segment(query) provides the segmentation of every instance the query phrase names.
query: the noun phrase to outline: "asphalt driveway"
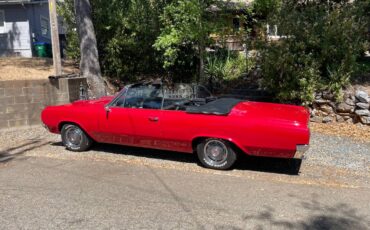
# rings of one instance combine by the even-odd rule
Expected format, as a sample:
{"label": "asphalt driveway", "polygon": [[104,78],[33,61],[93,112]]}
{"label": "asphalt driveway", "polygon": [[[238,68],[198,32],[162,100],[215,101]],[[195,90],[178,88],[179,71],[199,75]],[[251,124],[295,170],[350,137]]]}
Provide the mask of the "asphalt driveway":
{"label": "asphalt driveway", "polygon": [[[38,128],[0,131],[0,229],[340,229],[370,229],[370,207],[369,143],[361,143],[318,134],[313,135],[311,152],[304,164],[299,176],[288,175],[283,160],[244,158],[234,170],[223,172],[205,169],[199,166],[192,155],[107,145],[97,145],[88,153],[72,153],[65,150],[61,144],[58,136],[51,135]],[[331,145],[321,145],[322,140]]]}

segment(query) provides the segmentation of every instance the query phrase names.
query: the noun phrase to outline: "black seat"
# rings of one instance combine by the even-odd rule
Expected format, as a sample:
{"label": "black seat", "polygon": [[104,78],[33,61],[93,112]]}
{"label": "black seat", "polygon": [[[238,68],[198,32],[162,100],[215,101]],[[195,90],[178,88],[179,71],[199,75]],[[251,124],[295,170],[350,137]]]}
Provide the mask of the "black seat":
{"label": "black seat", "polygon": [[198,114],[202,114],[223,115],[228,115],[231,111],[234,106],[244,100],[232,98],[221,98],[216,100],[215,100],[201,106],[192,106],[187,108],[186,111],[187,113]]}
{"label": "black seat", "polygon": [[143,105],[142,107],[148,109],[161,109],[162,103],[162,97],[155,97],[153,98],[148,98],[144,100]]}

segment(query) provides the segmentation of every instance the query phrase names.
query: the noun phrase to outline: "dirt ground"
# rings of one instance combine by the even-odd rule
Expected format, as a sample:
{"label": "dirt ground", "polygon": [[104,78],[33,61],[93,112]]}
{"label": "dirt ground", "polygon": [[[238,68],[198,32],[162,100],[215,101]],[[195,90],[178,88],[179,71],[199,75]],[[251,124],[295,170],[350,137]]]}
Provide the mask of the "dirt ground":
{"label": "dirt ground", "polygon": [[318,133],[330,135],[339,137],[340,136],[344,137],[348,137],[352,139],[358,140],[366,142],[370,142],[370,126],[366,126],[361,124],[336,123],[327,124],[319,123],[310,123],[310,127],[311,131],[318,132]]}
{"label": "dirt ground", "polygon": [[[53,74],[53,66],[52,59],[46,58],[31,58],[9,57],[4,58],[0,58],[0,80],[23,80],[46,79]],[[63,64],[63,72],[67,74],[74,73],[79,73],[78,67],[76,64],[70,61],[63,61],[62,66]]]}

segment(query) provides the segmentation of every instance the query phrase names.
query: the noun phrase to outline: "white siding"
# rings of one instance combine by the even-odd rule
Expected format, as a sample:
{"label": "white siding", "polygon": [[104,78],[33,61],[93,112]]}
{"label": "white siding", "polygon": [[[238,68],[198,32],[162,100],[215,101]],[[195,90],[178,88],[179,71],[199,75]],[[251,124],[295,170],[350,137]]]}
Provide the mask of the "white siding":
{"label": "white siding", "polygon": [[0,9],[4,11],[5,15],[5,33],[0,33],[0,56],[7,56],[11,55],[27,57],[32,57],[31,39],[30,32],[30,28],[29,21],[27,17],[27,8],[21,7],[18,4],[13,6],[0,6]]}

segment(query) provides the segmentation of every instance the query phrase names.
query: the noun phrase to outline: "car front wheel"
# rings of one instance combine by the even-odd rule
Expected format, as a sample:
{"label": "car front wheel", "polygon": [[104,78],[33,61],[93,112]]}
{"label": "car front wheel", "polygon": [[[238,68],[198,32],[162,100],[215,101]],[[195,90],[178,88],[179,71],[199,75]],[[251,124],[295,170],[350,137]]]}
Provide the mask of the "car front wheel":
{"label": "car front wheel", "polygon": [[88,149],[89,149],[92,144],[92,142],[91,138],[87,136],[87,135],[81,128],[76,125],[72,124],[67,124],[63,126],[61,131],[62,141],[64,145],[68,150],[78,152],[84,151]]}
{"label": "car front wheel", "polygon": [[225,170],[231,168],[235,163],[237,158],[237,154],[229,143],[223,140],[219,139],[210,138],[206,139],[197,145],[197,154],[200,161],[205,167],[214,169]]}

